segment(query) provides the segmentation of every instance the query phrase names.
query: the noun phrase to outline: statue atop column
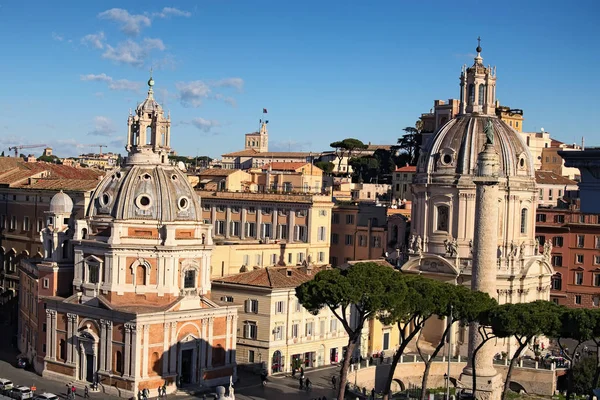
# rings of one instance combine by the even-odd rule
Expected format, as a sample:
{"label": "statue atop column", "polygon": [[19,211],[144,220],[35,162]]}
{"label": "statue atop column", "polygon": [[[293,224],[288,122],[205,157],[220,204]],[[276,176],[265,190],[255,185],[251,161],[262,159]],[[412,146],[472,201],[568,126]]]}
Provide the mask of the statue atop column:
{"label": "statue atop column", "polygon": [[487,119],[486,123],[483,130],[486,136],[486,145],[494,145],[494,131],[493,124],[491,120],[492,119]]}

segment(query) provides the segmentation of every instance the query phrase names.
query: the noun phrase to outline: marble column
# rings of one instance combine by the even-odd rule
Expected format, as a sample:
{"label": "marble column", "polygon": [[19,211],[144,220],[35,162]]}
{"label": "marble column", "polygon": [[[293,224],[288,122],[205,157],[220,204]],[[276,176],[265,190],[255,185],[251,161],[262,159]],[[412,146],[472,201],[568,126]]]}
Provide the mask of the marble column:
{"label": "marble column", "polygon": [[[477,175],[474,180],[476,187],[475,225],[473,249],[473,261],[471,287],[475,290],[487,293],[493,298],[497,296],[496,285],[498,226],[498,180],[499,158],[493,144],[486,144],[485,148],[478,156],[478,162]],[[476,348],[483,342],[479,332],[479,326],[476,322],[469,327],[469,361],[462,374],[468,377],[461,377],[461,381],[472,383],[473,367],[474,363],[478,379],[477,398],[491,400],[499,398],[501,391],[502,379],[498,379],[499,375],[493,365],[493,361],[496,349],[491,341],[479,349],[473,362],[471,356]]]}

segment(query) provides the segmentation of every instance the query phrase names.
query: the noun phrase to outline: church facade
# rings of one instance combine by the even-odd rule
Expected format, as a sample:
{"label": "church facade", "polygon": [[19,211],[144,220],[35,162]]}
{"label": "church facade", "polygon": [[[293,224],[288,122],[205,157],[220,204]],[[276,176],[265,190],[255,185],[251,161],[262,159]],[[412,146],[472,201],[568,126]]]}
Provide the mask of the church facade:
{"label": "church facade", "polygon": [[[211,386],[228,382],[236,373],[235,355],[237,312],[235,307],[220,306],[211,300],[210,263],[213,247],[212,226],[202,222],[200,202],[184,173],[168,161],[170,146],[170,120],[153,97],[154,81],[150,78],[148,96],[128,118],[127,157],[125,166],[112,171],[97,185],[84,219],[71,222],[72,202],[62,199],[63,206],[50,209],[47,226],[42,235],[46,255],[42,262],[26,261],[22,267],[36,277],[39,287],[39,346],[36,350],[37,368],[42,375],[69,382],[74,381],[97,383],[100,390],[109,393],[132,396],[147,387],[154,396],[159,386],[166,385],[167,393],[174,393],[179,385],[192,384]],[[65,278],[70,280],[67,290],[58,290]]]}
{"label": "church facade", "polygon": [[[478,223],[476,205],[478,157],[488,143],[498,159],[497,204],[491,205],[498,211],[494,223],[498,239],[484,243],[496,258],[492,268],[496,278],[494,293],[489,293],[500,303],[530,302],[536,300],[549,300],[552,270],[548,249],[542,249],[535,238],[535,221],[537,193],[533,160],[530,152],[518,133],[495,114],[496,94],[496,67],[484,66],[480,46],[472,67],[463,66],[460,77],[460,103],[458,115],[443,125],[422,148],[412,187],[412,229],[408,252],[408,260],[401,269],[406,272],[420,274],[459,285],[471,286],[474,270],[480,266],[474,264],[474,248]],[[444,321],[435,321],[424,334],[426,340],[437,342],[441,336]],[[455,348],[455,353],[465,353],[467,342],[467,327],[456,327],[459,348]],[[513,350],[509,340],[498,342],[498,351]]]}

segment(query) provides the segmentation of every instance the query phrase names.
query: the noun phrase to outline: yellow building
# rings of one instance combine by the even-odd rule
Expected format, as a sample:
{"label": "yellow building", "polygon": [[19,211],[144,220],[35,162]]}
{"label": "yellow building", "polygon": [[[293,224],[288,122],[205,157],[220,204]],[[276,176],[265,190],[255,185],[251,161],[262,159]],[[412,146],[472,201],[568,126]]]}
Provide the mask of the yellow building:
{"label": "yellow building", "polygon": [[213,224],[213,233],[216,246],[212,256],[212,277],[225,276],[245,271],[253,267],[263,267],[277,265],[296,265],[306,262],[310,264],[323,264],[328,262],[331,230],[331,215],[333,204],[331,195],[289,194],[211,191],[197,190],[202,202],[203,222]]}
{"label": "yellow building", "polygon": [[496,115],[499,119],[503,120],[511,127],[518,132],[522,132],[523,119],[523,111],[520,109],[512,109],[507,106],[500,106],[499,103],[496,107]]}
{"label": "yellow building", "polygon": [[327,307],[314,316],[301,306],[295,294],[296,287],[312,279],[316,273],[325,268],[309,265],[300,267],[270,267],[257,269],[244,273],[212,281],[212,298],[229,304],[242,306],[238,314],[236,360],[238,364],[253,365],[257,368],[266,368],[269,374],[291,372],[292,368],[310,368],[328,365],[340,362],[348,339],[347,335],[341,323]]}
{"label": "yellow building", "polygon": [[254,181],[258,184],[258,191],[267,191],[288,193],[292,192],[311,193],[321,193],[323,182],[323,171],[319,168],[308,162],[273,162],[257,170],[250,170],[255,177]]}
{"label": "yellow building", "polygon": [[252,176],[246,172],[241,170],[214,168],[210,169],[204,169],[198,173],[198,178],[199,180],[198,187],[205,190],[234,191],[248,191],[250,187]]}

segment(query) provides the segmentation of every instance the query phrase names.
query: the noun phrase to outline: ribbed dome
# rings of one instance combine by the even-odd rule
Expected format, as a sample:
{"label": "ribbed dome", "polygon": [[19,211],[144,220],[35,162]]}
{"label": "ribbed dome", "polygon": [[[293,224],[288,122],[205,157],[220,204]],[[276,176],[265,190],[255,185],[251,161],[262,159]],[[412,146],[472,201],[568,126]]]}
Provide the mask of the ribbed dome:
{"label": "ribbed dome", "polygon": [[162,107],[160,105],[154,98],[149,96],[149,97],[145,99],[142,103],[139,104],[136,110],[149,111],[155,111],[160,112],[162,111]]}
{"label": "ribbed dome", "polygon": [[61,190],[61,191],[53,196],[50,202],[49,208],[49,212],[55,214],[70,214],[73,209],[73,202],[71,198]]}
{"label": "ribbed dome", "polygon": [[110,217],[117,220],[135,219],[140,220],[151,220],[161,222],[190,221],[200,221],[201,217],[200,204],[196,195],[185,174],[176,167],[167,165],[131,165],[121,169],[115,170],[101,181],[93,194],[87,216],[92,217]]}
{"label": "ribbed dome", "polygon": [[445,124],[429,142],[421,153],[416,173],[426,173],[431,174],[433,179],[436,175],[472,175],[476,173],[478,155],[483,149],[486,142],[484,127],[488,119],[492,122],[494,133],[494,146],[500,157],[500,169],[499,174],[504,177],[511,176],[535,177],[532,156],[527,147],[520,137],[518,133],[503,121],[493,116],[482,116],[467,114],[461,115]]}

